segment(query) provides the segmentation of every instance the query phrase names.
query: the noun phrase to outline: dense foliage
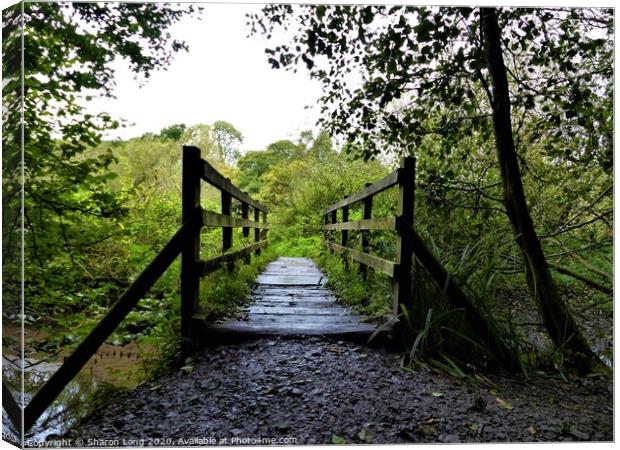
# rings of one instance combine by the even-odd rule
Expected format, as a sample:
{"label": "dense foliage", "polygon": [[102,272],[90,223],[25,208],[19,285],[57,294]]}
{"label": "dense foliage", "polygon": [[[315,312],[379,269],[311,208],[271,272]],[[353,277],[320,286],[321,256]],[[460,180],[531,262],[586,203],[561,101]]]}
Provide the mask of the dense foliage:
{"label": "dense foliage", "polygon": [[[113,94],[110,64],[115,56],[124,57],[142,77],[170,61],[173,52],[185,48],[166,34],[168,27],[194,8],[144,4],[86,4],[25,3],[25,39],[28,54],[25,93],[24,175],[20,163],[18,52],[19,8],[6,10],[3,18],[5,77],[3,208],[4,299],[8,315],[16,305],[20,288],[5,281],[18,279],[20,182],[26,181],[24,228],[26,261],[26,320],[51,333],[41,350],[48,352],[78,341],[106,311],[110,304],[171,237],[181,222],[181,144],[195,145],[216,169],[270,208],[270,252],[232,275],[218,272],[203,282],[201,305],[211,319],[228,315],[248,296],[248,284],[266,260],[277,254],[314,257],[325,270],[341,299],[377,320],[386,320],[391,310],[391,284],[387,277],[372,272],[363,280],[356,264],[345,265],[322,246],[323,208],[391,172],[400,154],[416,154],[415,228],[471,297],[513,337],[531,363],[546,362],[512,311],[515,302],[533,314],[535,307],[526,292],[522,256],[503,197],[502,176],[494,149],[490,88],[478,31],[479,13],[474,9],[353,6],[271,6],[251,20],[257,30],[294,20],[300,31],[292,41],[266,51],[273,67],[301,65],[324,84],[322,131],[316,136],[304,131],[296,140],[278,140],[265,148],[240,154],[243,133],[226,121],[198,125],[175,124],[131,140],[101,142],[100,131],[119,125],[108,115],[84,116],[79,98]],[[611,310],[613,207],[611,41],[612,23],[608,10],[503,9],[500,13],[510,83],[515,141],[527,205],[553,275],[563,294],[572,293],[571,307],[576,315],[590,308]],[[423,355],[441,356],[440,364],[465,366],[471,349],[468,332],[439,288],[416,266],[413,298],[421,307],[417,316],[405,317],[415,337],[410,359]],[[174,264],[110,339],[117,344],[179,334],[179,263]],[[394,258],[396,234],[372,232],[370,238],[370,253],[390,259]],[[397,193],[391,189],[373,198],[374,217],[396,214]],[[207,256],[221,251],[221,231],[204,229],[202,254]],[[202,207],[219,212],[219,191],[203,186]],[[350,211],[350,221],[362,218],[359,206]],[[350,242],[359,248],[359,234],[350,232]],[[240,232],[234,238],[235,246],[244,244]]]}
{"label": "dense foliage", "polygon": [[301,65],[324,86],[321,122],[333,133],[346,139],[350,151],[365,158],[392,153],[424,155],[430,146],[442,160],[455,154],[462,140],[474,137],[495,150],[499,180],[483,180],[483,187],[473,187],[481,196],[487,186],[501,185],[501,196],[496,196],[511,224],[527,283],[549,335],[556,347],[584,369],[601,366],[557,290],[525,193],[522,174],[527,148],[541,143],[547,158],[586,170],[592,167],[611,170],[611,111],[608,103],[612,87],[611,63],[613,14],[610,10],[583,9],[561,10],[514,8],[445,8],[362,6],[267,5],[260,14],[250,15],[251,30],[271,37],[283,27],[290,33],[277,33],[278,38],[290,40],[265,50],[272,66],[296,70]]}

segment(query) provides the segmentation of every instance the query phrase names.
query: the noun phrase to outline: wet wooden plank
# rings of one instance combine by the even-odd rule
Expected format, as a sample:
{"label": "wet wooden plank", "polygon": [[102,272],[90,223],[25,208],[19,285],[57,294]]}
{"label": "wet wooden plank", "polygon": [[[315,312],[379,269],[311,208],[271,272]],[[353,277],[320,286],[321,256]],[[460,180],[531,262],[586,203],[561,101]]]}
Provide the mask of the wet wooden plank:
{"label": "wet wooden plank", "polygon": [[257,283],[252,295],[252,303],[245,312],[242,320],[231,320],[216,324],[208,324],[201,320],[198,313],[195,318],[200,323],[195,326],[198,340],[215,343],[239,340],[256,337],[280,335],[327,335],[347,339],[365,341],[376,329],[378,325],[365,322],[366,318],[355,314],[348,308],[336,303],[336,298],[332,292],[322,285],[328,281],[325,276],[309,258],[281,257],[269,264],[257,279]]}
{"label": "wet wooden plank", "polygon": [[357,193],[337,202],[328,208],[324,210],[324,214],[328,214],[336,210],[360,201],[368,197],[381,192],[396,185],[399,180],[400,169],[397,170],[389,174],[383,178],[359,191]]}
{"label": "wet wooden plank", "polygon": [[354,221],[352,221],[323,225],[323,230],[396,230],[397,217],[383,217],[381,218],[377,218]]}
{"label": "wet wooden plank", "polygon": [[223,227],[232,228],[236,227],[253,228],[269,228],[270,225],[265,223],[251,220],[244,218],[238,218],[227,215],[217,213],[210,211],[202,210],[202,222],[203,226],[212,227]]}
{"label": "wet wooden plank", "polygon": [[257,282],[262,284],[283,285],[295,285],[299,286],[308,285],[319,285],[324,279],[321,275],[301,274],[293,274],[279,275],[260,274],[257,278]]}
{"label": "wet wooden plank", "polygon": [[307,316],[313,316],[317,315],[326,316],[333,316],[337,317],[350,315],[349,311],[343,308],[338,309],[333,307],[327,306],[315,308],[316,307],[299,307],[295,305],[287,306],[265,306],[261,305],[251,307],[248,312],[250,316],[257,315],[284,315]]}
{"label": "wet wooden plank", "polygon": [[396,276],[399,264],[373,255],[362,252],[330,242],[325,243],[332,251],[339,253],[344,254],[354,260],[364,264],[392,278]]}
{"label": "wet wooden plank", "polygon": [[236,199],[264,212],[268,212],[268,209],[263,205],[253,199],[246,193],[240,190],[238,187],[231,183],[230,179],[224,177],[206,161],[202,159],[202,164],[201,177],[207,182],[224,192],[226,192]]}
{"label": "wet wooden plank", "polygon": [[225,253],[221,255],[202,261],[198,261],[199,272],[204,276],[215,271],[220,269],[225,263],[231,263],[246,256],[259,249],[264,248],[268,243],[267,239],[249,245],[235,251]]}
{"label": "wet wooden plank", "polygon": [[250,322],[237,321],[233,322],[227,322],[220,324],[215,324],[210,327],[207,332],[221,334],[230,333],[239,334],[272,335],[340,335],[348,333],[360,333],[369,336],[376,329],[376,325],[363,323],[349,323],[338,326],[334,326],[334,324],[324,324],[308,322],[303,324],[285,325],[264,323],[258,324]]}

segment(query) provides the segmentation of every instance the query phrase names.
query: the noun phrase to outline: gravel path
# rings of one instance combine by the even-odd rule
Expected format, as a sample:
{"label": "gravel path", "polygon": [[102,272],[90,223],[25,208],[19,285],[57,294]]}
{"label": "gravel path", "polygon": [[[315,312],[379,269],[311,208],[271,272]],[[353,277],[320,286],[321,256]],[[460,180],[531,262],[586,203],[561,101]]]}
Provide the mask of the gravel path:
{"label": "gravel path", "polygon": [[262,339],[237,345],[206,348],[195,354],[191,369],[175,369],[168,375],[113,398],[110,403],[68,434],[71,439],[80,439],[83,446],[129,445],[300,444],[351,443],[464,442],[613,440],[613,409],[612,380],[600,376],[566,381],[551,378],[523,379],[491,378],[495,386],[467,383],[429,371],[406,371],[400,368],[398,357],[385,351],[317,337]]}

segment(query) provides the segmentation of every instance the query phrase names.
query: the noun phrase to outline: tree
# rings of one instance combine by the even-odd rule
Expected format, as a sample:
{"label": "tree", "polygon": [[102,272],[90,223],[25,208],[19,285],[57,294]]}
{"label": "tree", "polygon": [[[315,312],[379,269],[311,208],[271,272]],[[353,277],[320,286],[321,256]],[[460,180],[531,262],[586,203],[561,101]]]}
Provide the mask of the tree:
{"label": "tree", "polygon": [[159,137],[163,139],[175,141],[179,141],[186,129],[186,124],[175,124],[164,128],[160,132]]}
{"label": "tree", "polygon": [[299,146],[288,140],[280,140],[271,144],[263,151],[252,151],[248,152],[238,160],[239,176],[239,186],[251,194],[256,194],[261,190],[261,186],[263,182],[262,177],[269,171],[276,166],[291,159]]}
{"label": "tree", "polygon": [[[263,32],[271,38],[276,27],[297,28],[292,40],[265,50],[273,68],[305,66],[312,77],[323,83],[324,94],[321,99],[322,123],[332,134],[344,137],[363,158],[373,158],[386,149],[399,154],[420,152],[431,138],[443,156],[450,156],[461,140],[475,133],[490,142],[494,134],[504,193],[505,208],[520,248],[528,285],[555,346],[576,356],[587,366],[598,362],[559,296],[551,277],[528,210],[519,170],[520,149],[543,138],[555,143],[549,157],[570,158],[584,166],[594,163],[608,168],[612,157],[610,138],[611,115],[604,95],[611,89],[610,55],[612,47],[613,15],[610,10],[503,9],[498,11],[494,47],[490,46],[490,11],[468,8],[435,8],[367,6],[311,6],[269,5],[260,14],[249,16],[253,32]],[[526,124],[536,130],[526,135],[521,131]],[[497,65],[500,56],[508,62]],[[500,81],[502,70],[507,82]]]}
{"label": "tree", "polygon": [[[175,52],[188,49],[183,42],[171,38],[168,29],[185,15],[199,12],[193,5],[169,5],[150,3],[111,3],[24,2],[3,11],[3,168],[3,251],[6,280],[19,280],[19,248],[23,236],[27,264],[35,264],[42,273],[52,276],[48,268],[57,265],[57,258],[65,255],[75,270],[80,270],[73,252],[107,236],[106,224],[125,213],[120,196],[105,185],[113,175],[108,168],[115,159],[111,151],[95,154],[85,152],[100,143],[102,131],[118,127],[119,123],[108,114],[87,114],[83,107],[95,96],[113,97],[114,85],[113,61],[117,58],[125,59],[137,78],[143,81],[154,71],[169,65]],[[100,219],[100,227],[86,228],[81,224],[85,217]],[[38,281],[35,274],[27,270],[27,288],[36,289]],[[23,192],[24,234],[20,224]],[[11,299],[18,295],[17,284],[11,295]],[[23,55],[23,87],[20,79]],[[23,102],[23,127],[21,121],[21,103]]]}
{"label": "tree", "polygon": [[244,139],[242,133],[236,129],[233,125],[225,121],[216,121],[212,127],[212,132],[214,140],[217,142],[224,160],[230,165],[234,165],[238,159],[240,155],[238,148],[238,145],[242,143]]}

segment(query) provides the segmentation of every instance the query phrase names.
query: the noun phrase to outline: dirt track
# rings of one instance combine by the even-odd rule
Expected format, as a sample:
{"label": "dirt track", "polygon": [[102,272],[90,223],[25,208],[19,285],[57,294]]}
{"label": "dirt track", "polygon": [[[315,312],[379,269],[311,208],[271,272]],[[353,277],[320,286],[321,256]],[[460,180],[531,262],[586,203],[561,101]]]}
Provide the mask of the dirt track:
{"label": "dirt track", "polygon": [[144,445],[285,444],[449,442],[468,442],[612,440],[612,382],[608,378],[592,377],[564,382],[558,379],[540,378],[532,380],[493,378],[495,387],[461,382],[450,377],[426,371],[413,372],[401,370],[397,356],[381,350],[316,337],[263,339],[234,346],[223,346],[204,349],[194,356],[191,370],[178,368],[165,377],[119,396],[68,435],[88,446],[88,439],[113,440],[121,444],[143,439]]}

